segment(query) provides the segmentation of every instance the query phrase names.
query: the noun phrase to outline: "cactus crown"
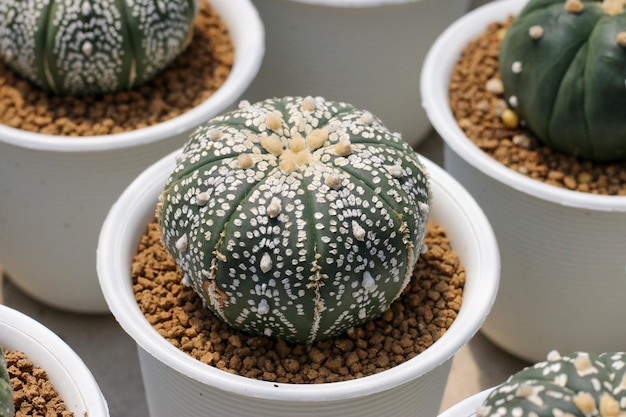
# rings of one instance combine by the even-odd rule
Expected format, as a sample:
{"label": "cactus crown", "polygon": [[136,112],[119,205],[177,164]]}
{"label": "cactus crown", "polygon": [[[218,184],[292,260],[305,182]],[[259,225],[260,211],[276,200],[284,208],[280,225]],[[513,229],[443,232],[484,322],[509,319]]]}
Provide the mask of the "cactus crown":
{"label": "cactus crown", "polygon": [[548,355],[547,360],[526,368],[510,377],[507,381],[493,390],[478,410],[477,417],[551,417],[557,416],[568,417],[620,417],[626,415],[626,353],[621,352],[597,354],[581,352],[563,356],[554,351]]}
{"label": "cactus crown", "polygon": [[429,192],[427,175],[415,152],[398,135],[390,133],[372,113],[356,109],[348,104],[310,97],[287,97],[282,99],[271,99],[252,105],[243,101],[239,109],[211,120],[193,134],[167,183],[157,210],[163,241],[187,279],[209,308],[230,325],[246,332],[266,335],[298,343],[308,343],[332,336],[382,314],[407,285],[422,245],[429,209]]}
{"label": "cactus crown", "polygon": [[133,88],[148,81],[169,64],[186,46],[191,38],[194,18],[197,10],[196,0],[139,0],[127,1],[105,0],[8,0],[0,3],[0,55],[6,64],[20,75],[46,90],[59,94],[98,94]]}
{"label": "cactus crown", "polygon": [[7,368],[7,365],[2,347],[0,347],[0,417],[13,417],[15,414],[15,408],[12,395],[12,388]]}
{"label": "cactus crown", "polygon": [[538,139],[557,151],[600,162],[626,159],[626,119],[623,114],[626,103],[626,0],[583,1],[579,0],[530,0],[514,21],[503,40],[499,55],[499,65],[505,92],[510,106],[516,112]]}

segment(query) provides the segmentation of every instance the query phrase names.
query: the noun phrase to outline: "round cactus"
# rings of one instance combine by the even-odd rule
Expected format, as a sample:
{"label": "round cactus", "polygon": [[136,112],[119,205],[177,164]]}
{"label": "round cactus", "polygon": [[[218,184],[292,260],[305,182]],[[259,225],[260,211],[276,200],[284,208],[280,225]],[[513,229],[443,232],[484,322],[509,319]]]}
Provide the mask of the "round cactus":
{"label": "round cactus", "polygon": [[626,17],[623,0],[586,1],[576,0],[530,0],[514,21],[504,37],[499,54],[499,66],[508,102],[536,137],[554,150],[598,162],[626,159],[626,118],[623,110],[626,106]]}
{"label": "round cactus", "polygon": [[579,352],[563,357],[553,350],[548,356],[547,361],[540,362],[513,375],[503,384],[495,388],[488,396],[477,412],[477,417],[620,417],[626,415],[626,353],[621,352],[596,354]]}
{"label": "round cactus", "polygon": [[184,148],[178,164],[168,180],[157,209],[163,241],[191,285],[209,308],[231,326],[248,333],[265,335],[297,343],[309,343],[336,335],[383,313],[409,282],[423,243],[429,207],[429,192],[427,175],[416,153],[396,134],[392,134],[369,112],[356,109],[349,104],[310,97],[288,97],[268,100],[252,105],[242,101],[239,109],[213,119],[196,131]]}
{"label": "round cactus", "polygon": [[6,361],[4,355],[3,349],[0,346],[0,417],[13,417],[15,414],[15,408],[12,396],[12,387],[8,373]]}
{"label": "round cactus", "polygon": [[166,67],[186,46],[191,38],[197,7],[196,0],[7,0],[0,2],[0,55],[8,66],[25,78],[44,89],[57,94],[98,94],[133,88],[149,80]]}

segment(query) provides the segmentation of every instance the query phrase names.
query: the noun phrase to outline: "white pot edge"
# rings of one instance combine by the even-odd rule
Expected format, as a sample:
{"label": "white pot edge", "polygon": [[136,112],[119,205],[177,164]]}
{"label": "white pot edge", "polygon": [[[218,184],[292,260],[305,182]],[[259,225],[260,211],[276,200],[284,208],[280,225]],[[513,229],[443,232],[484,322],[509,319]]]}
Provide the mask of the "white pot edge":
{"label": "white pot edge", "polygon": [[0,345],[5,349],[14,350],[22,352],[37,366],[45,370],[54,387],[64,401],[67,407],[77,415],[88,415],[92,417],[109,417],[109,412],[107,403],[93,375],[79,356],[58,336],[42,324],[27,315],[7,306],[0,305]]}
{"label": "white pot edge", "polygon": [[477,410],[489,394],[494,388],[493,387],[484,390],[471,396],[452,406],[441,413],[438,417],[475,417]]}

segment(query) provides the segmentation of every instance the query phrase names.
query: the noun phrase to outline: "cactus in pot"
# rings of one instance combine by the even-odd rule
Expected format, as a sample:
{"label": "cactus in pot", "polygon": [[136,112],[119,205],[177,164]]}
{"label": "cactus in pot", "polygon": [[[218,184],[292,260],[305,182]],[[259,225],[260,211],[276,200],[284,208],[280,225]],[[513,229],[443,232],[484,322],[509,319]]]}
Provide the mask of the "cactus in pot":
{"label": "cactus in pot", "polygon": [[266,100],[252,105],[244,101],[238,109],[213,119],[197,130],[186,144],[161,196],[157,210],[162,240],[190,284],[210,309],[232,327],[254,334],[261,334],[297,343],[309,343],[331,337],[382,314],[410,282],[414,265],[421,250],[429,212],[430,196],[427,174],[417,155],[399,136],[388,131],[374,115],[345,103],[310,97],[286,97]]}
{"label": "cactus in pot", "polygon": [[562,356],[554,350],[548,356],[547,360],[528,367],[513,375],[504,383],[494,388],[477,411],[477,417],[623,417],[626,413],[626,352],[610,352],[599,354],[580,352]]}
{"label": "cactus in pot", "polygon": [[40,87],[56,94],[98,94],[133,88],[148,81],[168,65],[189,43],[193,29],[193,23],[197,10],[197,0],[138,0],[128,1],[106,0],[8,0],[0,2],[0,55],[8,67]]}
{"label": "cactus in pot", "polygon": [[15,408],[12,395],[12,388],[7,368],[7,365],[3,350],[0,346],[0,417],[13,417],[15,414]]}
{"label": "cactus in pot", "polygon": [[530,0],[517,17],[503,39],[499,54],[499,65],[505,92],[510,106],[538,139],[555,150],[597,162],[605,162],[626,159],[626,118],[623,113],[626,106],[626,17],[624,0],[583,1],[579,0]]}

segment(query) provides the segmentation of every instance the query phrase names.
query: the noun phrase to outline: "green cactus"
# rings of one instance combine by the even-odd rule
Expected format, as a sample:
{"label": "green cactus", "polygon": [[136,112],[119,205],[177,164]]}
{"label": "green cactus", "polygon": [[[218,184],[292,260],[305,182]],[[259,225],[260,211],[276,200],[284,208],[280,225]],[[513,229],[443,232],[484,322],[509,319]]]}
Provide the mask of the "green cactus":
{"label": "green cactus", "polygon": [[11,385],[6,362],[4,354],[2,347],[0,347],[0,417],[13,417],[15,414],[15,408],[12,396],[12,387]]}
{"label": "green cactus", "polygon": [[563,357],[553,350],[548,356],[547,361],[539,362],[513,375],[504,383],[493,389],[477,411],[477,417],[621,417],[626,415],[626,353],[622,352],[596,354],[579,352]]}
{"label": "green cactus", "polygon": [[252,105],[244,101],[237,110],[215,118],[197,130],[186,145],[177,166],[168,180],[157,210],[163,241],[191,285],[207,306],[232,327],[254,334],[261,334],[297,343],[309,343],[333,336],[382,314],[410,281],[413,268],[422,247],[429,208],[429,192],[427,175],[415,152],[396,134],[391,133],[369,112],[356,109],[349,104],[310,97],[288,97],[280,99],[270,99]]}
{"label": "green cactus", "polygon": [[504,37],[499,54],[499,65],[506,96],[511,107],[542,142],[555,150],[597,162],[605,162],[626,159],[626,117],[624,111],[626,107],[626,17],[624,0],[585,1],[577,0],[530,0],[514,21]]}
{"label": "green cactus", "polygon": [[57,94],[98,94],[133,88],[146,82],[162,70],[184,49],[191,39],[193,23],[197,10],[196,0],[6,0],[0,3],[0,55],[6,64],[20,75],[42,88]]}

